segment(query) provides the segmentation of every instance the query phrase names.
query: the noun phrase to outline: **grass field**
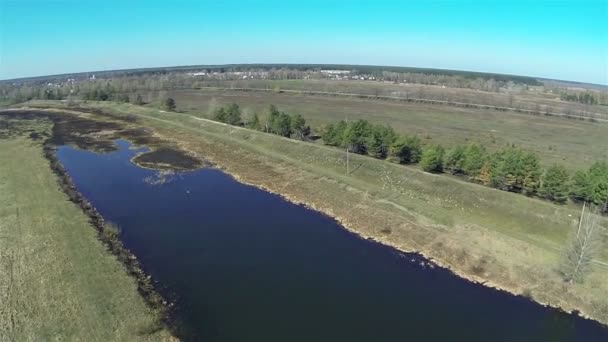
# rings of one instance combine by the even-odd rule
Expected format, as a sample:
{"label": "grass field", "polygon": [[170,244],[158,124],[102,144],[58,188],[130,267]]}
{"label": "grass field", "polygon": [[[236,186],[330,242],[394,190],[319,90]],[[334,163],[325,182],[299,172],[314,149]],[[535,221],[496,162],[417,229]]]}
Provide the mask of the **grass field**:
{"label": "grass field", "polygon": [[247,115],[264,112],[270,104],[275,104],[282,111],[302,114],[314,128],[343,119],[366,119],[372,122],[389,124],[401,133],[419,135],[427,143],[440,143],[447,147],[470,141],[480,141],[490,149],[497,149],[512,143],[537,153],[544,164],[561,163],[572,170],[586,167],[596,160],[608,159],[608,123],[597,123],[561,118],[525,115],[518,113],[434,105],[336,97],[253,92],[198,90],[177,90],[168,92],[168,96],[174,97],[180,110],[193,115],[205,117],[213,106],[222,105],[234,102],[239,104]]}
{"label": "grass field", "polygon": [[[98,238],[86,215],[59,188],[56,177],[49,168],[49,162],[43,155],[41,142],[31,140],[26,133],[0,139],[0,222],[0,341],[168,341],[173,339],[159,324],[158,314],[147,307],[137,290],[135,280],[130,277],[116,258],[107,251]],[[29,122],[32,126],[23,128],[49,132],[50,122]]]}
{"label": "grass field", "polygon": [[[174,140],[182,147],[212,161],[242,181],[282,194],[295,201],[305,203],[339,219],[348,229],[406,251],[419,251],[467,278],[485,282],[516,293],[526,293],[538,301],[577,310],[608,324],[608,249],[604,248],[594,262],[593,271],[583,284],[566,285],[557,271],[568,234],[576,224],[579,208],[554,204],[465,182],[454,178],[429,174],[410,168],[354,154],[351,159],[352,173],[346,176],[344,154],[339,150],[316,144],[301,142],[232,126],[225,125],[181,113],[166,113],[152,108],[110,103],[88,103],[87,105],[123,115],[131,114],[140,118],[140,123],[165,138]],[[62,107],[62,103],[37,101],[36,105]],[[603,244],[608,243],[608,237],[604,231]]]}
{"label": "grass field", "polygon": [[201,86],[206,86],[230,88],[253,88],[283,90],[314,91],[346,93],[380,96],[391,96],[453,101],[505,107],[514,107],[556,112],[577,111],[596,113],[603,117],[608,117],[608,107],[596,105],[592,106],[574,102],[561,101],[559,92],[554,93],[546,92],[540,87],[533,87],[529,90],[492,92],[463,88],[444,87],[440,85],[428,85],[408,83],[404,84],[399,84],[371,81],[350,80],[298,79],[268,80],[262,79],[246,79],[242,80],[208,80],[199,82]]}

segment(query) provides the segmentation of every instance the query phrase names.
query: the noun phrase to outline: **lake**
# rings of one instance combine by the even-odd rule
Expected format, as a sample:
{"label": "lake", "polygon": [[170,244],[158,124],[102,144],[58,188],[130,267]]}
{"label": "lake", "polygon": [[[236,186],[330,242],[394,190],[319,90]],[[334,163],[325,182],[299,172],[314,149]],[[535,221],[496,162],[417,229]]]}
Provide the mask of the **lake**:
{"label": "lake", "polygon": [[608,329],[595,322],[539,305],[527,299],[466,281],[414,254],[407,254],[359,237],[347,231],[334,219],[254,187],[241,184],[220,170],[212,168],[167,175],[137,166],[129,160],[142,149],[132,149],[126,141],[118,141],[119,151],[100,155],[63,145],[56,153],[79,190],[107,220],[120,225],[123,244],[134,253],[157,284],[159,292],[177,303],[176,317],[181,337],[189,341],[374,341],[608,341]]}

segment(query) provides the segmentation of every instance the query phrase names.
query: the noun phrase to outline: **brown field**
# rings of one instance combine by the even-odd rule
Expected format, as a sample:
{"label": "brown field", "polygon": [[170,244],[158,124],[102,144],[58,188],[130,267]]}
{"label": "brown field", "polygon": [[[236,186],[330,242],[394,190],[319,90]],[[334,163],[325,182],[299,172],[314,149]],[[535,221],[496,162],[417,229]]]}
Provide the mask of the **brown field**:
{"label": "brown field", "polygon": [[592,122],[562,118],[529,115],[519,113],[412,103],[405,103],[377,100],[264,92],[218,91],[205,90],[175,90],[166,94],[176,99],[180,111],[207,118],[212,108],[234,102],[239,104],[247,117],[255,113],[263,113],[270,104],[275,104],[281,110],[291,113],[301,113],[317,131],[321,131],[323,125],[347,118],[351,120],[358,119],[366,119],[374,123],[389,124],[401,133],[419,135],[427,143],[438,143],[448,147],[470,141],[480,141],[490,149],[498,149],[508,144],[514,144],[537,153],[544,164],[561,163],[571,169],[583,168],[598,160],[608,159],[608,123]]}

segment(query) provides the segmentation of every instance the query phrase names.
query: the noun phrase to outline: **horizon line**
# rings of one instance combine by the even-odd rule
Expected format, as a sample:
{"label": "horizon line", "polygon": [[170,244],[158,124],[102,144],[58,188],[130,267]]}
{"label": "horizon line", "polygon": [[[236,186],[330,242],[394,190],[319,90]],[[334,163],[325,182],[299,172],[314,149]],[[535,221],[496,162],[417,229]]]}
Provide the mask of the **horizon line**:
{"label": "horizon line", "polygon": [[[64,73],[41,75],[29,76],[13,78],[0,78],[0,82],[17,81],[49,77],[60,77],[70,75],[76,75],[92,73],[105,73],[135,71],[149,71],[174,68],[195,68],[212,67],[216,68],[242,66],[331,66],[354,67],[405,68],[427,70],[451,72],[463,72],[475,74],[502,76],[510,76],[530,78],[538,80],[544,80],[582,84],[605,87],[608,87],[608,79],[605,84],[571,80],[560,79],[544,77],[484,71],[457,69],[447,69],[443,68],[395,65],[365,64],[319,63],[265,63],[250,62],[246,63],[207,64],[164,65],[166,66],[142,67],[126,68],[84,71],[64,72]],[[422,70],[417,73],[424,73]]]}

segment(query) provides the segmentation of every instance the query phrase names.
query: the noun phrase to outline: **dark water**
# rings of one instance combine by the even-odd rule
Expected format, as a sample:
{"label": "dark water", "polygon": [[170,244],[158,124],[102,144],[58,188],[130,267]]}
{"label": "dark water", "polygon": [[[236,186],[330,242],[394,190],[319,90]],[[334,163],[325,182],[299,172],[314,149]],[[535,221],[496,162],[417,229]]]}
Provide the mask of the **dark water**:
{"label": "dark water", "polygon": [[67,147],[60,148],[58,154],[79,189],[98,209],[105,218],[120,224],[124,244],[135,253],[166,295],[176,298],[179,306],[178,315],[182,331],[188,340],[219,341],[349,341],[608,341],[608,329],[591,321],[543,307],[525,299],[467,282],[442,269],[430,267],[419,256],[399,253],[390,248],[357,237],[341,228],[335,221],[321,214],[287,202],[277,196],[239,183],[219,170],[207,169],[172,176],[164,185],[151,185],[150,180],[157,172],[140,168],[128,161],[137,152],[128,148],[128,143],[119,141],[121,149],[113,153],[100,155]]}

